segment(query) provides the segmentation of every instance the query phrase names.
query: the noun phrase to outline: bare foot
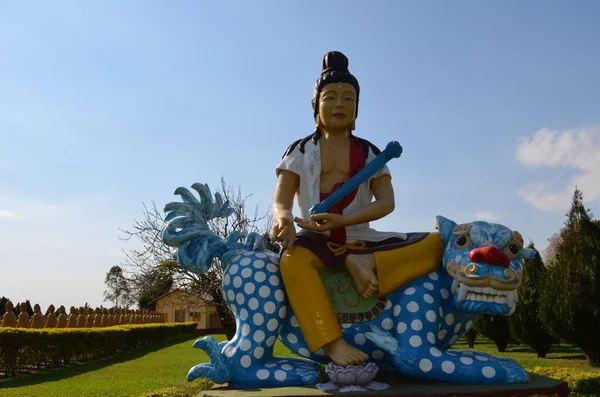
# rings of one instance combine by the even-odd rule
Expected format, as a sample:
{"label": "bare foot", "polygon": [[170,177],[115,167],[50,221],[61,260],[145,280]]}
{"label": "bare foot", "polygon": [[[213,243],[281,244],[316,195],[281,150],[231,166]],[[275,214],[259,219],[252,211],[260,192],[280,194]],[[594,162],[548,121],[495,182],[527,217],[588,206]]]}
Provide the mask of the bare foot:
{"label": "bare foot", "polygon": [[366,362],[368,359],[368,355],[360,350],[352,346],[345,341],[343,337],[339,337],[325,346],[325,350],[327,354],[336,365],[342,366],[355,365]]}
{"label": "bare foot", "polygon": [[366,300],[378,292],[378,281],[375,272],[375,263],[373,254],[359,255],[351,254],[346,257],[345,263],[357,287],[359,294]]}

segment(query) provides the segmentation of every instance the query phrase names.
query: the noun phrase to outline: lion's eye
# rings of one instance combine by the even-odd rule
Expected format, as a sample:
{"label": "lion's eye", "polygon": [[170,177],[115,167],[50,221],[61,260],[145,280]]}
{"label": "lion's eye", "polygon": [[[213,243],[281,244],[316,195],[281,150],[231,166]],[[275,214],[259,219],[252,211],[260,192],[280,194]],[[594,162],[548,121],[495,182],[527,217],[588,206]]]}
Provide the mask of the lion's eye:
{"label": "lion's eye", "polygon": [[456,245],[461,247],[465,245],[467,242],[467,238],[465,236],[461,236],[456,239]]}
{"label": "lion's eye", "polygon": [[509,245],[509,249],[511,253],[516,255],[519,252],[519,248],[516,244],[512,243]]}

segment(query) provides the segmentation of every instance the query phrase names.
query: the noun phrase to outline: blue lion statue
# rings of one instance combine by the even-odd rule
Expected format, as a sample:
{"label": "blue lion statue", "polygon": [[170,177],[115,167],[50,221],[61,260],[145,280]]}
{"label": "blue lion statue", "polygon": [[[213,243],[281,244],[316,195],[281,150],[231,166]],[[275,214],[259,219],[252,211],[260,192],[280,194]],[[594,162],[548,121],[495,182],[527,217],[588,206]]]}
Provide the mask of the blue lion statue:
{"label": "blue lion statue", "polygon": [[[486,384],[527,383],[530,375],[513,360],[475,351],[449,349],[474,323],[481,313],[509,315],[514,312],[517,302],[517,290],[523,279],[522,259],[534,257],[534,251],[524,248],[521,235],[502,225],[480,221],[460,224],[438,215],[435,220],[437,232],[445,247],[438,269],[405,285],[384,297],[374,298],[372,303],[364,302],[360,314],[340,313],[343,336],[347,341],[369,355],[371,361],[383,370],[396,371],[413,378],[455,383]],[[205,350],[211,362],[195,365],[188,373],[188,381],[201,377],[207,378],[218,384],[228,383],[230,388],[256,388],[313,385],[319,382],[322,365],[330,362],[323,350],[313,352],[309,350],[287,298],[279,270],[279,255],[265,249],[266,241],[258,234],[231,233],[226,240],[210,232],[209,223],[213,218],[226,218],[233,211],[217,192],[214,199],[208,185],[197,183],[191,186],[200,195],[198,200],[188,189],[180,187],[175,192],[184,202],[171,202],[165,206],[166,222],[162,236],[164,243],[171,247],[180,266],[197,274],[205,274],[216,262],[223,267],[223,293],[236,321],[237,329],[234,337],[229,341],[218,343],[211,336],[196,340],[193,346]],[[273,356],[273,347],[277,339],[301,358]],[[337,287],[350,282],[348,277],[328,274],[321,277],[334,277]],[[365,316],[365,304],[369,310]]]}

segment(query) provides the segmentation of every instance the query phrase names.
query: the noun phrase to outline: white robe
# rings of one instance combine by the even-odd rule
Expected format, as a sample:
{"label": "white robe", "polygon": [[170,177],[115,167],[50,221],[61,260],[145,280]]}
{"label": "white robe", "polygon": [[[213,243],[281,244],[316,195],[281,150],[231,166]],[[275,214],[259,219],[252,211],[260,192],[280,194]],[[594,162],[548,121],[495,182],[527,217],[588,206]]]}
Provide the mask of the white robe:
{"label": "white robe", "polygon": [[[300,153],[299,144],[286,156],[282,159],[276,169],[276,176],[283,169],[297,174],[300,178],[298,191],[296,193],[302,219],[310,219],[309,211],[312,206],[320,202],[320,179],[321,169],[320,140],[315,144],[312,140],[308,140],[304,147],[304,153]],[[370,227],[368,222],[345,227],[348,244],[359,240],[377,242],[393,237],[407,239],[407,235],[403,233],[378,231]],[[344,215],[353,214],[373,202],[373,194],[370,188],[370,180],[385,174],[391,175],[388,167],[385,165],[366,181],[359,185],[355,198],[343,211]],[[369,150],[366,163],[371,162],[376,156],[369,145]],[[303,228],[299,234],[306,232]],[[329,235],[329,231],[322,233]]]}

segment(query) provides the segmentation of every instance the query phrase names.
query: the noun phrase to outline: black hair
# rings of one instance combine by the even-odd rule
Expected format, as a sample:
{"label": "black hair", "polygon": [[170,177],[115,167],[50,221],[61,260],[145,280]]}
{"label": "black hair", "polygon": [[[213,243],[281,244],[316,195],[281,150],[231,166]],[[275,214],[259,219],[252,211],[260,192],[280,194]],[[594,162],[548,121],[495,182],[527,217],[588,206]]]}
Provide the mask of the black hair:
{"label": "black hair", "polygon": [[314,112],[315,119],[318,113],[320,91],[325,85],[333,83],[347,83],[353,86],[356,91],[356,103],[355,118],[357,115],[360,89],[358,81],[349,71],[348,66],[349,62],[347,57],[342,53],[338,51],[330,51],[322,58],[322,69],[321,76],[316,80],[313,94]]}
{"label": "black hair", "polygon": [[[319,97],[322,89],[325,85],[333,83],[347,83],[353,86],[356,91],[356,99],[355,118],[358,113],[358,107],[360,88],[358,81],[349,71],[348,66],[348,58],[342,53],[338,51],[331,51],[324,55],[322,62],[322,69],[321,76],[316,80],[313,94],[314,112],[314,118],[318,115]],[[321,129],[317,126],[312,134],[296,141],[289,145],[282,157],[283,158],[289,154],[297,147],[301,153],[304,153],[304,147],[307,142],[311,141],[316,145],[321,136]],[[375,145],[368,141],[350,134],[351,138],[358,144],[362,146],[365,152],[367,157],[369,146],[376,156],[381,152]]]}

